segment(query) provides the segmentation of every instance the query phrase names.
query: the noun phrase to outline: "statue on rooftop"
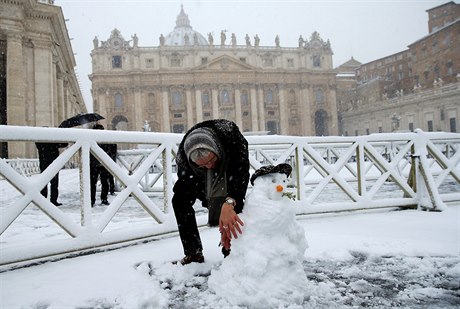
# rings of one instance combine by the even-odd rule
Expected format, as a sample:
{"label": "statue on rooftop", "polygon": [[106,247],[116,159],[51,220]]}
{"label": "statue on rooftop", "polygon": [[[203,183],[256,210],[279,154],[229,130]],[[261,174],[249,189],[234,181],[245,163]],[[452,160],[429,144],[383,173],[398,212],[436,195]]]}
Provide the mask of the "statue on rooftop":
{"label": "statue on rooftop", "polygon": [[303,47],[305,41],[304,40],[301,34],[298,40],[298,45],[299,47]]}
{"label": "statue on rooftop", "polygon": [[95,36],[93,40],[94,49],[97,49],[99,44],[99,42],[97,36]]}
{"label": "statue on rooftop", "polygon": [[213,37],[212,33],[208,33],[208,41],[210,45],[213,45]]}
{"label": "statue on rooftop", "polygon": [[231,38],[233,48],[235,46],[236,46],[237,43],[236,38],[235,32],[234,34],[233,32]]}
{"label": "statue on rooftop", "polygon": [[225,45],[226,37],[226,33],[225,35],[226,30],[222,30],[221,33],[221,46],[224,46]]}

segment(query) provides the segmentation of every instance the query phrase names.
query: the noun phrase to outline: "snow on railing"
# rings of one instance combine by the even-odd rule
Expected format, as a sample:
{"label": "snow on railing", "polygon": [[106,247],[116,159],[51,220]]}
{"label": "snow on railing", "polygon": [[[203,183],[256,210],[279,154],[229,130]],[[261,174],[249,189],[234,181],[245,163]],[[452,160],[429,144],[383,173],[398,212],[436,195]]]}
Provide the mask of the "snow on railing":
{"label": "snow on railing", "polygon": [[[177,230],[171,206],[172,190],[175,179],[175,157],[182,134],[71,129],[0,126],[0,142],[8,142],[10,147],[38,142],[68,142],[69,146],[60,155],[43,173],[29,177],[17,171],[10,160],[0,159],[0,177],[18,190],[18,198],[0,197],[0,237],[10,227],[26,208],[35,206],[50,218],[67,234],[67,238],[24,246],[17,244],[9,246],[3,245],[0,266],[24,261],[113,245],[117,246],[142,239],[150,238]],[[306,214],[390,207],[416,207],[435,210],[443,210],[446,201],[460,201],[460,133],[428,133],[417,131],[413,133],[376,134],[354,137],[246,136],[249,143],[251,172],[264,165],[288,162],[293,166],[292,184],[290,188],[296,199],[297,214]],[[40,190],[70,161],[79,167],[80,222],[54,205],[40,194]],[[106,209],[97,215],[91,206],[90,191],[90,153],[94,155],[117,180],[119,190]],[[144,229],[133,226],[132,230],[108,228],[127,201],[136,202],[153,224]],[[116,163],[97,144],[117,143],[119,151]],[[206,216],[198,216],[198,224],[206,225]]]}

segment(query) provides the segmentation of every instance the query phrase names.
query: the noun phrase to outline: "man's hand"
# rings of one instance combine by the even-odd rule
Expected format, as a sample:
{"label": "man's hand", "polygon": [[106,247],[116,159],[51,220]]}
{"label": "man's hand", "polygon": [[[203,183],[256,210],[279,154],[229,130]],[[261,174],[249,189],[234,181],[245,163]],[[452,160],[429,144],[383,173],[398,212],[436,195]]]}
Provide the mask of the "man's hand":
{"label": "man's hand", "polygon": [[233,208],[230,204],[224,203],[222,206],[219,221],[219,229],[221,233],[221,240],[222,244],[226,249],[230,249],[230,241],[232,237],[238,238],[238,233],[242,234],[241,226],[245,226],[243,222],[236,213]]}

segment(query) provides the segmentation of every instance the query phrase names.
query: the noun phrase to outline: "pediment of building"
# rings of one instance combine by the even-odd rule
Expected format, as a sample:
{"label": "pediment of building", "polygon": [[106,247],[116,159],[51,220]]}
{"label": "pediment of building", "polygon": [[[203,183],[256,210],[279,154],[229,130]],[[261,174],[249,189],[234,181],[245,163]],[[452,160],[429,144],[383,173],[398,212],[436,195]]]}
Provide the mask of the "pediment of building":
{"label": "pediment of building", "polygon": [[195,70],[199,70],[201,71],[205,70],[216,71],[244,71],[255,70],[254,67],[238,59],[236,59],[226,55],[223,55],[212,60],[195,68]]}

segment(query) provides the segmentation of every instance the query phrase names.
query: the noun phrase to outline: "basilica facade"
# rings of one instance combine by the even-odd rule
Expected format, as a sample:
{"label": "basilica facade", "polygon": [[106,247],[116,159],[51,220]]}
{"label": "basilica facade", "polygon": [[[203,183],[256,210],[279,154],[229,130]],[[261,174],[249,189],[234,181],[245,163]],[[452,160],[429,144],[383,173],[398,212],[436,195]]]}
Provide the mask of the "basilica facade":
{"label": "basilica facade", "polygon": [[259,36],[251,38],[247,34],[244,43],[238,42],[235,35],[222,31],[218,38],[210,34],[205,36],[193,30],[188,17],[182,8],[177,18],[175,28],[167,35],[159,37],[158,46],[144,47],[138,45],[138,38],[135,33],[128,41],[119,30],[114,29],[106,41],[94,37],[94,48],[91,53],[93,70],[91,76],[94,111],[105,115],[108,129],[138,131],[143,129],[158,132],[169,132],[182,133],[198,122],[209,119],[224,118],[232,120],[246,133],[296,135],[338,135],[336,96],[336,73],[333,68],[331,42],[323,40],[316,31],[308,38],[299,37],[299,44],[295,47],[281,47],[279,37],[274,37],[274,46],[259,46]]}

